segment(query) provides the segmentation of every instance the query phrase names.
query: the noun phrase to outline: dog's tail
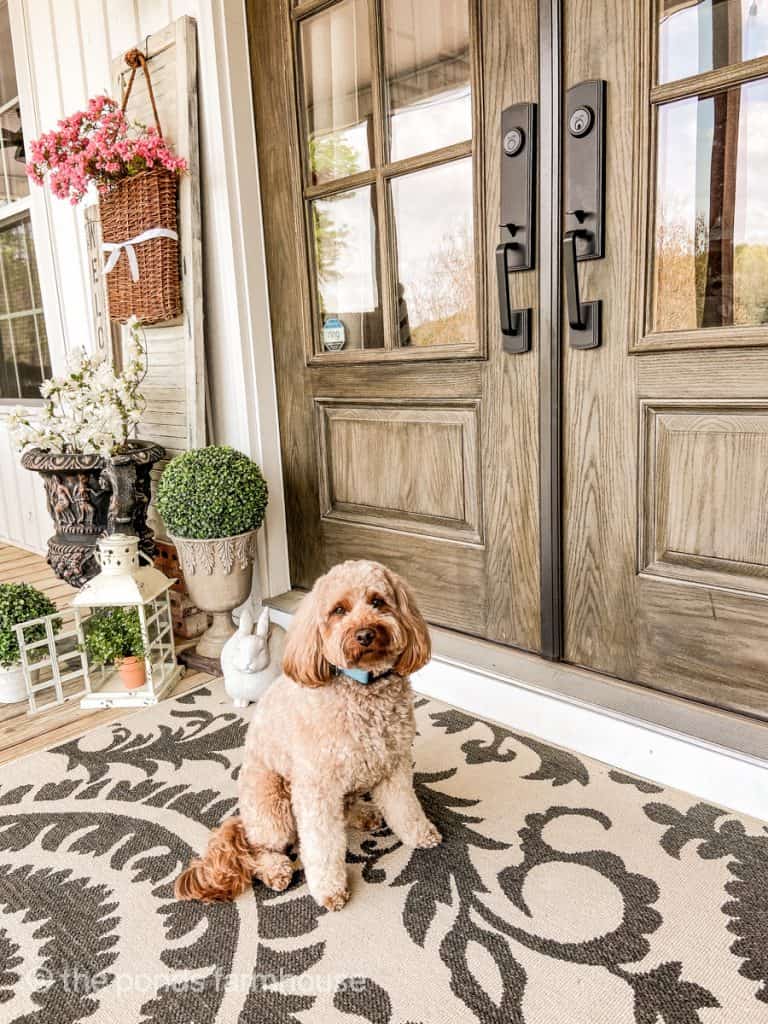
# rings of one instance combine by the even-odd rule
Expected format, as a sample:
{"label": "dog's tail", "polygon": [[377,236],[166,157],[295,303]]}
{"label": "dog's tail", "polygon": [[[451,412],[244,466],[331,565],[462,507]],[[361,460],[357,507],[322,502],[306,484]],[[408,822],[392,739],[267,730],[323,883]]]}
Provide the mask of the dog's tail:
{"label": "dog's tail", "polygon": [[197,900],[203,902],[226,901],[233,900],[247,889],[257,868],[258,860],[257,852],[249,845],[240,816],[227,819],[211,836],[204,856],[193,860],[188,867],[176,880],[174,889],[176,898],[180,900]]}

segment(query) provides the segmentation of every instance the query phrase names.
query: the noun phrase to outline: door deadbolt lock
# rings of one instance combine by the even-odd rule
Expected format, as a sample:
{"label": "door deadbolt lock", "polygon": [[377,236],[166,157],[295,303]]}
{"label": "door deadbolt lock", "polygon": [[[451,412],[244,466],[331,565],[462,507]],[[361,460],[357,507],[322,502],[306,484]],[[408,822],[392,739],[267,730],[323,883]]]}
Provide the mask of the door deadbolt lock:
{"label": "door deadbolt lock", "polygon": [[503,148],[506,155],[510,157],[514,157],[520,153],[525,143],[525,134],[522,128],[516,127],[506,132],[503,139]]}
{"label": "door deadbolt lock", "polygon": [[583,105],[574,110],[570,116],[569,121],[569,130],[571,135],[576,138],[582,138],[590,132],[594,122],[594,112],[589,106]]}

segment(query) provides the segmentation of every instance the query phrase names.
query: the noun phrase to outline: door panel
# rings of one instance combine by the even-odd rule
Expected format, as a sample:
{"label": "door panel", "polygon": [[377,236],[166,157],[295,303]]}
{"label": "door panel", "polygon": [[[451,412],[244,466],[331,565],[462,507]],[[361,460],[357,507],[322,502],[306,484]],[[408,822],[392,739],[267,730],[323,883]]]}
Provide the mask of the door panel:
{"label": "door panel", "polygon": [[[538,360],[535,351],[513,356],[502,350],[495,270],[500,218],[501,112],[510,104],[537,100],[537,7],[534,0],[305,0],[299,3],[249,1],[248,15],[293,585],[308,586],[329,566],[345,558],[376,558],[408,576],[430,621],[535,651],[540,643],[538,498]],[[536,272],[509,274],[511,307],[537,309]]]}
{"label": "door panel", "polygon": [[[566,0],[566,87],[592,77],[608,81],[607,119],[606,256],[581,267],[584,298],[603,300],[603,345],[590,351],[564,350],[564,487],[565,649],[568,660],[659,689],[768,718],[768,402],[768,352],[755,347],[768,344],[768,303],[761,266],[768,265],[768,222],[764,176],[754,174],[755,153],[765,135],[767,65],[742,67],[751,8],[738,0],[714,5],[624,0],[607,4]],[[697,78],[679,81],[684,54],[667,43],[680,29],[680,19],[688,19],[685,40],[696,27],[708,43],[692,52]]]}

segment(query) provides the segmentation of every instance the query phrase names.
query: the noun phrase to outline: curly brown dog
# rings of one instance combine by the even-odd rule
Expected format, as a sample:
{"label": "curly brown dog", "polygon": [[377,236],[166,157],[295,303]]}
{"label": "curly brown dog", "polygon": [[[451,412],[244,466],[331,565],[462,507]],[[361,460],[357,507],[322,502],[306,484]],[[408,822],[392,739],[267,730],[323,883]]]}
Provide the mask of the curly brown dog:
{"label": "curly brown dog", "polygon": [[[404,580],[377,562],[350,560],[331,569],[302,601],[288,632],[282,674],[259,701],[247,736],[244,761],[239,782],[240,816],[229,819],[211,836],[205,856],[194,861],[176,881],[176,897],[206,901],[232,899],[249,887],[253,875],[278,892],[289,885],[295,865],[286,852],[298,839],[309,890],[319,905],[339,911],[349,898],[346,873],[346,825],[367,829],[381,824],[377,807],[400,840],[413,847],[433,847],[441,841],[441,835],[425,816],[412,786],[412,747],[415,729],[409,674],[426,664],[431,652],[427,627]],[[370,792],[374,803],[359,799]]]}

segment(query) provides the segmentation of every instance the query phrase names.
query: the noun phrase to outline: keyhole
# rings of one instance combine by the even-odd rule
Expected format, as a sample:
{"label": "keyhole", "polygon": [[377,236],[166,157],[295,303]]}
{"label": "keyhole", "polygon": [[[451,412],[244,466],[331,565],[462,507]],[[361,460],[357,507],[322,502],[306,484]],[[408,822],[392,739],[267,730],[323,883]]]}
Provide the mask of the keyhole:
{"label": "keyhole", "polygon": [[574,110],[569,119],[569,130],[572,136],[577,138],[581,138],[588,134],[592,127],[594,120],[594,113],[590,107],[584,105]]}
{"label": "keyhole", "polygon": [[513,128],[504,135],[503,142],[503,148],[506,155],[512,157],[520,153],[523,147],[525,140],[524,131],[520,128]]}

